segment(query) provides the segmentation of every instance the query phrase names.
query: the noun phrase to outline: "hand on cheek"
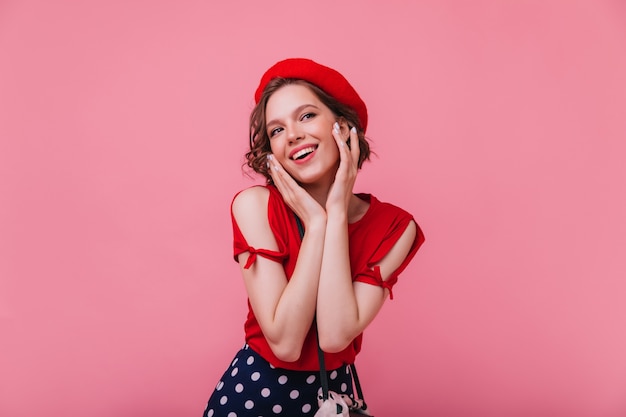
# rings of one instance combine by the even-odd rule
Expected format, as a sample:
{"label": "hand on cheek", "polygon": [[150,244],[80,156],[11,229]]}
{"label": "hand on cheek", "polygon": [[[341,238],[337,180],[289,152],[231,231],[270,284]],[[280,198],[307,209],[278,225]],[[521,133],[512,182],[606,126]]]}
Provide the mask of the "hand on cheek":
{"label": "hand on cheek", "polygon": [[306,228],[314,218],[325,219],[325,210],[313,198],[306,190],[302,188],[280,164],[272,154],[268,155],[268,168],[274,184],[281,194],[287,204],[304,223]]}

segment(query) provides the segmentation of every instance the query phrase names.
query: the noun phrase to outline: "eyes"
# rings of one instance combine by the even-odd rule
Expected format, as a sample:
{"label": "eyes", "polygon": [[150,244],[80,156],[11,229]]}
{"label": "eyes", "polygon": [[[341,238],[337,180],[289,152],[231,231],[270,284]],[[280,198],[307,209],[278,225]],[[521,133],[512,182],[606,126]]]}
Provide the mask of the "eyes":
{"label": "eyes", "polygon": [[[313,112],[306,112],[301,115],[298,120],[300,122],[305,122],[316,117],[317,114]],[[278,126],[268,131],[268,135],[271,139],[273,137],[284,130],[283,126]]]}
{"label": "eyes", "polygon": [[268,135],[270,138],[281,132],[283,129],[282,127],[278,127],[273,129],[268,133]]}

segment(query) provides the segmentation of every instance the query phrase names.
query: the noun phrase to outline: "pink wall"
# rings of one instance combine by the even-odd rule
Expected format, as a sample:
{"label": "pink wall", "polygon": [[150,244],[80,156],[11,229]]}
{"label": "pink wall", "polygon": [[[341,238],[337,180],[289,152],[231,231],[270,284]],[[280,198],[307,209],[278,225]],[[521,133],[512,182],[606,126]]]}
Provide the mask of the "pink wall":
{"label": "pink wall", "polygon": [[0,415],[4,417],[59,416],[70,417],[199,416],[221,372],[242,343],[245,295],[236,264],[231,260],[230,201],[235,192],[254,183],[240,171],[253,92],[261,73],[277,60],[291,56],[310,57],[340,70],[351,80],[370,107],[370,137],[378,157],[364,169],[356,187],[411,210],[427,233],[427,242],[401,278],[392,300],[367,333],[359,364],[370,402],[377,416],[481,417],[520,416],[614,417],[626,415],[626,255],[626,7],[622,1],[334,1],[214,2],[204,1],[3,1],[0,7]]}

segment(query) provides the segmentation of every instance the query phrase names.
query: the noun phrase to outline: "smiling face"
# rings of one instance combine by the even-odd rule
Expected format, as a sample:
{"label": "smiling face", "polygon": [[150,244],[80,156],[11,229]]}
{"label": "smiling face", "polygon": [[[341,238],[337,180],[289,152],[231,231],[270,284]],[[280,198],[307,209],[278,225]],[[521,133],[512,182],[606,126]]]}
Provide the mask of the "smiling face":
{"label": "smiling face", "polygon": [[301,184],[310,184],[322,181],[332,182],[339,163],[339,154],[337,146],[331,132],[337,118],[333,113],[307,86],[300,84],[288,84],[275,91],[268,100],[265,110],[266,122],[266,130],[272,152],[274,156],[292,177]]}
{"label": "smiling face", "polygon": [[250,133],[249,140],[250,150],[245,154],[246,164],[249,168],[265,177],[269,185],[273,182],[267,164],[267,155],[272,152],[270,139],[266,127],[266,123],[273,120],[266,117],[266,107],[269,100],[278,90],[290,85],[298,85],[306,87],[314,94],[315,98],[325,105],[337,119],[343,121],[342,126],[346,129],[344,134],[348,134],[347,129],[351,127],[356,127],[359,139],[360,155],[358,165],[360,169],[363,162],[370,159],[370,148],[362,130],[359,116],[353,108],[339,101],[316,86],[304,80],[289,78],[276,77],[267,84],[250,115]]}

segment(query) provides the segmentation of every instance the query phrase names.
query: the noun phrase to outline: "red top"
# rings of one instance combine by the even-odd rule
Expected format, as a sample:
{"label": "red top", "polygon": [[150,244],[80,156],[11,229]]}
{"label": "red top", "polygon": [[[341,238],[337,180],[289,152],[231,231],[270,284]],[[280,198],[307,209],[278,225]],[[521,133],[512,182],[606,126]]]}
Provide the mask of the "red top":
{"label": "red top", "polygon": [[[350,262],[353,280],[383,287],[389,289],[391,300],[393,297],[392,288],[397,281],[398,276],[406,267],[424,240],[424,236],[418,225],[416,238],[405,260],[387,280],[383,281],[377,265],[397,242],[413,218],[411,214],[393,205],[379,201],[374,196],[367,194],[357,194],[359,198],[370,203],[370,207],[361,219],[348,225]],[[278,190],[273,185],[267,185],[270,192],[268,204],[268,217],[270,227],[274,234],[279,250],[275,251],[250,247],[232,216],[234,239],[234,257],[236,262],[240,253],[251,252],[245,267],[248,268],[255,262],[257,255],[282,263],[289,280],[295,268],[301,241],[294,213],[286,204]],[[300,358],[294,362],[283,362],[274,355],[265,338],[248,300],[249,312],[244,327],[247,344],[274,366],[294,370],[319,370],[315,329],[313,325],[305,340]],[[361,350],[362,333],[346,349],[337,353],[325,353],[326,369],[335,369],[347,363],[353,363],[356,355]]]}

